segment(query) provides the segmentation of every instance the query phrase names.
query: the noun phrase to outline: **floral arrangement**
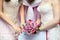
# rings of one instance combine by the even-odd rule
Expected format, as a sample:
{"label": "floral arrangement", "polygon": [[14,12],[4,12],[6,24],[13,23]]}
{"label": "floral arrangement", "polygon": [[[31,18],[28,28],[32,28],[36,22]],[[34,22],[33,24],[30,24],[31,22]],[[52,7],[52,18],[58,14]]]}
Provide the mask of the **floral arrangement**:
{"label": "floral arrangement", "polygon": [[24,32],[28,34],[36,34],[38,30],[41,30],[39,28],[41,27],[36,24],[38,23],[35,23],[31,20],[30,20],[24,25],[23,30]]}
{"label": "floral arrangement", "polygon": [[25,0],[30,4],[31,4],[36,0]]}

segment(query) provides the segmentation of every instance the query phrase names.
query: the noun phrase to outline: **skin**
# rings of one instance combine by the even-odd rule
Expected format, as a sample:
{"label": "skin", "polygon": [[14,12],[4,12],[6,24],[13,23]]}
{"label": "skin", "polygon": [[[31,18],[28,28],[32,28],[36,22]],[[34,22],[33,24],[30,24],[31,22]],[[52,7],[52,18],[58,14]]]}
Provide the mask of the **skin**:
{"label": "skin", "polygon": [[23,28],[24,23],[25,25],[24,14],[24,8],[23,3],[20,8],[20,20],[21,18],[20,22],[21,20],[20,27]]}
{"label": "skin", "polygon": [[4,14],[2,10],[4,9],[2,9],[3,5],[3,0],[0,0],[0,18],[1,18],[7,22],[7,23],[11,25],[11,26],[15,31],[15,32],[19,33],[20,32],[20,28],[15,25],[8,17]]}
{"label": "skin", "polygon": [[25,0],[30,4],[33,4],[31,3],[35,1],[33,0]]}
{"label": "skin", "polygon": [[[59,4],[60,4],[60,0],[59,0]],[[60,5],[59,8],[60,10]],[[60,13],[60,12],[59,11],[59,13]],[[60,20],[59,21],[60,23]]]}
{"label": "skin", "polygon": [[[58,16],[60,16],[59,9],[59,0],[48,0],[49,1],[47,2],[52,4],[52,6],[54,18],[51,20],[46,24],[42,24],[40,28],[41,31],[44,30],[50,29],[54,27],[54,25],[56,25],[59,21],[60,17]],[[45,3],[43,2],[40,4],[40,6]],[[46,1],[48,1],[46,0],[44,0]],[[52,22],[52,23],[51,24],[51,22]]]}
{"label": "skin", "polygon": [[21,22],[21,24],[24,24],[25,23],[24,16],[24,7],[22,3],[20,10]]}

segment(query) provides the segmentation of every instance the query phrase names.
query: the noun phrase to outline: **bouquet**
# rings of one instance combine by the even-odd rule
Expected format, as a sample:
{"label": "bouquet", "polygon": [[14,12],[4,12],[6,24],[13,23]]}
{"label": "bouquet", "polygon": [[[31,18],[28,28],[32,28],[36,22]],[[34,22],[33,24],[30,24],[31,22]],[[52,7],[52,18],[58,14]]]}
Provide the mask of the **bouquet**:
{"label": "bouquet", "polygon": [[36,34],[39,29],[40,26],[36,25],[38,24],[36,23],[31,20],[30,20],[24,25],[23,30],[24,32],[28,34]]}

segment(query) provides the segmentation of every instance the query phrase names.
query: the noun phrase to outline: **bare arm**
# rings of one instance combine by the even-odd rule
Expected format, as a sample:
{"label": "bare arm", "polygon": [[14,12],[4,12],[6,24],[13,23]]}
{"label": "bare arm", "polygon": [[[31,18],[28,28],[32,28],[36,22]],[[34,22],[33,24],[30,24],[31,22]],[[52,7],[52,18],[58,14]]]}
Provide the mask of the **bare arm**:
{"label": "bare arm", "polygon": [[38,26],[41,22],[41,15],[38,14],[37,21],[36,22]]}
{"label": "bare arm", "polygon": [[19,27],[18,27],[6,16],[2,11],[2,6],[3,8],[2,4],[3,6],[3,2],[4,1],[0,0],[0,17],[4,20],[9,24],[11,25],[11,26],[14,30],[19,32],[20,31]]}
{"label": "bare arm", "polygon": [[10,24],[12,28],[16,31],[20,31],[20,28],[15,25],[6,15],[1,12],[0,15],[0,17],[4,20],[9,24]]}
{"label": "bare arm", "polygon": [[0,11],[2,11],[2,0],[0,0]]}
{"label": "bare arm", "polygon": [[[42,25],[44,24],[41,25],[41,30],[46,30],[54,27],[54,25],[56,25],[59,21],[59,14],[60,16],[59,11],[59,1],[57,0],[49,0],[52,1],[52,5],[54,18],[46,24]],[[51,24],[51,22],[52,22],[52,23]]]}
{"label": "bare arm", "polygon": [[24,17],[24,5],[22,4],[20,8],[20,13],[21,25],[20,23],[21,27],[25,22]]}

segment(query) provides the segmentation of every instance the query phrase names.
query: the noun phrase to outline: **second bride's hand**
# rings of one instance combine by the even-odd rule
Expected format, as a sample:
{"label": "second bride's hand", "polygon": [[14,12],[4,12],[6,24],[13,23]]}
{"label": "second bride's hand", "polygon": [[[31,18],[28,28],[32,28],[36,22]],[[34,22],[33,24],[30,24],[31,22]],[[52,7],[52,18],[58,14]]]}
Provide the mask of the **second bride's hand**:
{"label": "second bride's hand", "polygon": [[39,19],[36,21],[37,25],[41,24],[41,20]]}

